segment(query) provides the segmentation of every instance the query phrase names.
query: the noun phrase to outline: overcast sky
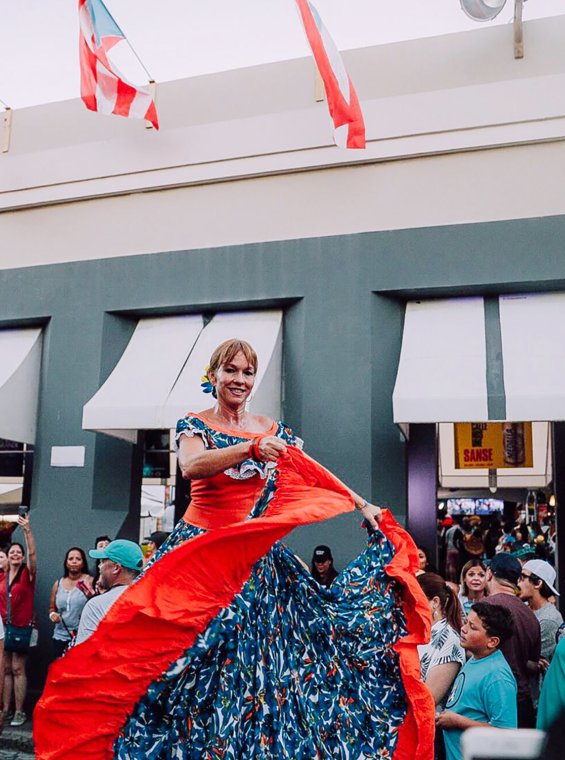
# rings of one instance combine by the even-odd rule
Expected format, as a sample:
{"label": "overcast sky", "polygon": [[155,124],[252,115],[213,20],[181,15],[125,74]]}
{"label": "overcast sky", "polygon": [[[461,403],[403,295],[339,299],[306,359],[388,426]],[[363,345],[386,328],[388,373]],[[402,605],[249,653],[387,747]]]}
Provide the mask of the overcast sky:
{"label": "overcast sky", "polygon": [[[293,0],[107,0],[106,4],[154,78],[158,82],[307,55],[309,51]],[[14,108],[77,97],[79,93],[77,0],[0,0],[0,98]],[[482,25],[467,19],[456,0],[314,0],[338,46],[345,49],[478,28]],[[565,14],[565,0],[527,0],[524,12],[525,19]],[[511,23],[515,2],[508,0],[505,8],[493,23]]]}

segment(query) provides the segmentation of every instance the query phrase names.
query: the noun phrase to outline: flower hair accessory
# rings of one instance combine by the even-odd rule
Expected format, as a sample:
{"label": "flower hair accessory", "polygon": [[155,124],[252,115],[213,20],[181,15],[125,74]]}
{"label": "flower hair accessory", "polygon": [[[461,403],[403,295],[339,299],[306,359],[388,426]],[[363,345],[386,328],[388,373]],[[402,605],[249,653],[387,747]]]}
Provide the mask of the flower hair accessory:
{"label": "flower hair accessory", "polygon": [[201,378],[201,388],[204,393],[213,393],[213,386],[209,378],[208,371],[209,373],[210,365],[206,365],[205,372]]}

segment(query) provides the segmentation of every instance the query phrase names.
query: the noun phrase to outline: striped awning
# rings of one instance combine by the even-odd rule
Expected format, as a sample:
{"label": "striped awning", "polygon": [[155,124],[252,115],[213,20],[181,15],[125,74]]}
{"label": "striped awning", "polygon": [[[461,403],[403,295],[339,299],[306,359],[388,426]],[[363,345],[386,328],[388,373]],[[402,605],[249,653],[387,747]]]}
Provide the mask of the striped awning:
{"label": "striped awning", "polygon": [[462,298],[411,302],[407,304],[400,360],[393,396],[394,422],[399,423],[515,421],[565,421],[565,293]]}

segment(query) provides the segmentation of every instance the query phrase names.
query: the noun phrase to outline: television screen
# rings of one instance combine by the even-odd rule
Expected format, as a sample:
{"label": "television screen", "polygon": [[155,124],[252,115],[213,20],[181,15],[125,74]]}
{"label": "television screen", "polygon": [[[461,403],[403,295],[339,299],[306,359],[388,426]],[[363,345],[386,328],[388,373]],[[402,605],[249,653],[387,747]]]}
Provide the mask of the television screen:
{"label": "television screen", "polygon": [[502,513],[504,505],[503,500],[490,498],[451,498],[447,500],[447,513],[450,515],[488,515],[494,513]]}

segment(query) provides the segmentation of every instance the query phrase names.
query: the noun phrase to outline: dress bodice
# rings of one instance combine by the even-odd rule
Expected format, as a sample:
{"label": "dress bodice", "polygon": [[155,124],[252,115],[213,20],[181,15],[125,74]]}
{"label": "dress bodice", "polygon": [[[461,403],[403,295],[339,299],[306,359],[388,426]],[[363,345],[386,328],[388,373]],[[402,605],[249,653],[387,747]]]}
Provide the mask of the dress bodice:
{"label": "dress bodice", "polygon": [[[217,475],[191,481],[191,502],[184,516],[185,521],[192,525],[209,530],[246,519],[263,492],[270,474],[275,467],[275,463],[265,463],[249,459]],[[214,428],[197,415],[190,413],[177,423],[176,442],[184,435],[191,437],[198,435],[203,441],[206,449],[220,449],[250,440],[257,436],[257,432],[251,432]],[[302,447],[302,441],[297,437],[289,426],[280,421],[274,423],[266,434],[278,437],[287,444]]]}

